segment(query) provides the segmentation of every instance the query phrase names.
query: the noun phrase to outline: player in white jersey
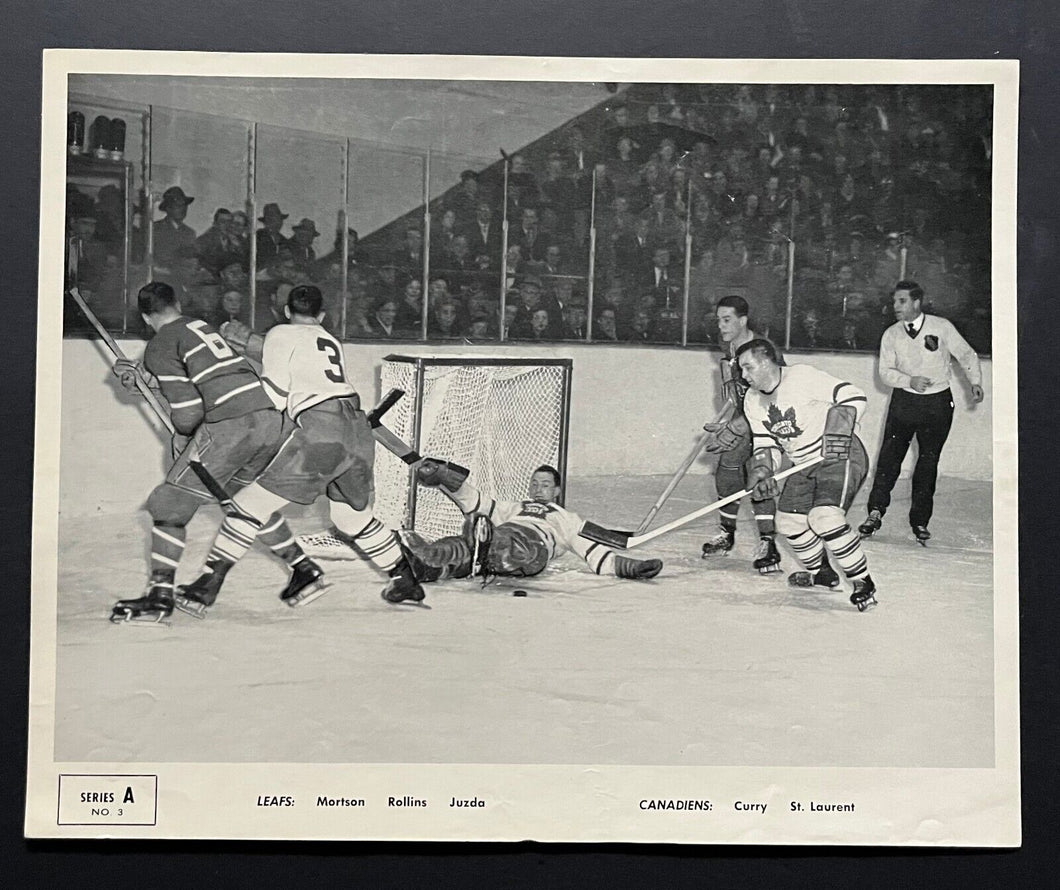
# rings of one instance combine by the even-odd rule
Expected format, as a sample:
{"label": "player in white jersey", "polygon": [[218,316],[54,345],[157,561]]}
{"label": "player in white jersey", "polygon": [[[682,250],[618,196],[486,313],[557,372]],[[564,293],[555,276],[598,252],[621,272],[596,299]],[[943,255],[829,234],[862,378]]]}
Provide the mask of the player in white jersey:
{"label": "player in white jersey", "polygon": [[584,521],[576,514],[557,503],[561,491],[559,474],[552,466],[542,465],[531,476],[527,498],[520,501],[499,501],[483,494],[466,481],[467,471],[440,460],[427,458],[416,469],[421,484],[440,488],[457,505],[467,518],[464,535],[445,537],[430,543],[414,532],[403,532],[403,543],[418,580],[431,581],[467,577],[471,575],[526,577],[537,575],[555,558],[571,551],[582,558],[595,574],[611,574],[623,579],[646,580],[656,576],[664,565],[657,559],[639,560],[622,555],[603,545],[579,536]]}
{"label": "player in white jersey", "polygon": [[[265,337],[262,352],[263,382],[276,407],[283,410],[291,429],[275,457],[253,483],[233,497],[234,513],[226,518],[219,531],[202,578],[181,591],[180,597],[201,607],[213,604],[225,571],[245,553],[258,533],[266,531],[265,521],[289,502],[309,505],[325,493],[329,499],[333,534],[390,576],[382,597],[392,603],[424,600],[424,593],[403,556],[397,536],[374,517],[370,508],[373,495],[374,438],[357,393],[347,378],[341,346],[323,327],[322,296],[317,286],[293,287],[286,309],[290,324],[273,327]],[[323,573],[314,563],[301,572],[298,565],[281,599],[291,606],[304,605],[324,593]]]}
{"label": "player in white jersey", "polygon": [[795,586],[839,587],[839,577],[829,564],[826,550],[853,583],[852,601],[861,612],[875,604],[875,590],[857,532],[850,527],[846,514],[867,473],[868,461],[864,447],[854,430],[868,400],[860,388],[808,365],[779,366],[776,350],[768,340],[754,339],[736,350],[740,369],[750,387],[744,398],[744,414],[752,430],[754,451],[749,478],[758,497],[777,497],[779,488],[774,476],[785,454],[797,467],[822,454],[825,459],[789,476],[779,497],[776,524],[807,571],[792,574],[788,581]]}

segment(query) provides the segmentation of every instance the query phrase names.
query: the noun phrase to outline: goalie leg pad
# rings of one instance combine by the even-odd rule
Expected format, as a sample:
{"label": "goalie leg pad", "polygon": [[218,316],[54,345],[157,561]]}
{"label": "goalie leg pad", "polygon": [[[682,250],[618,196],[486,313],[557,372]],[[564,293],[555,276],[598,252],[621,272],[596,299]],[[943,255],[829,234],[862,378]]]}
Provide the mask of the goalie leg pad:
{"label": "goalie leg pad", "polygon": [[462,536],[447,536],[432,542],[427,541],[414,531],[402,531],[401,536],[402,550],[416,580],[422,582],[440,581],[450,577],[459,578],[467,577],[471,572],[472,553],[467,538]]}
{"label": "goalie leg pad", "polygon": [[494,528],[486,559],[486,569],[489,574],[520,577],[527,577],[539,574],[546,568],[549,558],[549,552],[545,540],[536,530],[522,525],[505,523]]}

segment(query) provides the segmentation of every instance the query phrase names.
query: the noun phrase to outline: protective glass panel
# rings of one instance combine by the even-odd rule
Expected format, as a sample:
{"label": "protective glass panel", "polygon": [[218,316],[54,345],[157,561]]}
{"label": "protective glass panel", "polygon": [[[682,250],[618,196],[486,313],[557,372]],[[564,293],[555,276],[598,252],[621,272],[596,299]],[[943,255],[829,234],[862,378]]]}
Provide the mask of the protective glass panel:
{"label": "protective glass panel", "polygon": [[291,286],[313,283],[320,287],[324,297],[325,327],[341,337],[346,301],[343,292],[342,241],[346,142],[288,129],[262,125],[257,128],[255,198],[256,277],[255,328],[263,332],[282,319],[282,307]]}
{"label": "protective glass panel", "polygon": [[[495,170],[489,169],[492,159],[476,158],[432,152],[430,161],[431,219],[429,251],[432,313],[429,336],[449,340],[454,329],[463,340],[488,341],[498,339],[499,318],[501,226]],[[441,307],[439,301],[454,305]]]}
{"label": "protective glass panel", "polygon": [[397,339],[416,339],[421,336],[424,265],[427,250],[424,241],[423,198],[424,157],[418,154],[384,149],[362,143],[350,143],[350,225],[358,234],[357,251],[351,251],[346,336],[352,338]]}
{"label": "protective glass panel", "polygon": [[244,222],[247,188],[249,123],[242,121],[154,106],[151,121],[151,147],[152,225],[149,240],[154,278],[167,281],[177,289],[184,312],[217,325],[229,319],[250,320],[250,292],[247,268],[249,253],[248,227]]}
{"label": "protective glass panel", "polygon": [[[141,285],[135,274],[129,279],[130,263],[134,274],[143,260],[143,241],[138,212],[143,169],[143,132],[145,111],[107,106],[106,102],[73,94],[69,102],[67,124],[66,285],[76,287],[107,330],[122,333],[131,323],[138,332],[139,316],[129,310],[128,287]],[[71,304],[67,306],[66,325],[68,331],[90,330],[88,320]]]}

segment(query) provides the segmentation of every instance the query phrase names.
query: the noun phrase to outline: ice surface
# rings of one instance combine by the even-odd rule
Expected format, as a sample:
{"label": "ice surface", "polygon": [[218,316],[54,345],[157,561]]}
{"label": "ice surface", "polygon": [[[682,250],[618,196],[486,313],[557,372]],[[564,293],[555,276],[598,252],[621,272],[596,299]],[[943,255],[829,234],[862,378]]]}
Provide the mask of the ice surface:
{"label": "ice surface", "polygon": [[[781,575],[761,577],[749,567],[756,536],[745,504],[734,553],[705,562],[697,555],[712,518],[651,542],[642,552],[665,559],[663,575],[649,583],[597,577],[569,554],[540,577],[482,588],[474,581],[428,585],[429,610],[390,607],[378,596],[383,581],[362,563],[328,562],[329,594],[303,609],[289,610],[276,598],[287,577],[283,568],[257,549],[230,573],[223,596],[204,622],[176,612],[169,627],[112,625],[106,620],[115,598],[139,595],[145,582],[147,515],[61,520],[55,754],[58,761],[373,762],[585,763],[608,764],[984,767],[993,765],[993,612],[990,484],[943,478],[939,486],[929,548],[914,544],[906,519],[909,482],[901,480],[883,530],[865,544],[881,605],[862,615],[847,602],[848,592],[792,590]],[[665,477],[571,479],[568,504],[583,516],[616,527],[634,527],[667,481]],[[715,499],[712,479],[686,478],[655,522],[664,523]],[[194,576],[220,517],[212,508],[192,522],[181,581]],[[298,532],[319,530],[326,524],[319,506],[291,517]],[[864,490],[851,519],[864,517]],[[783,546],[785,571],[796,566]]]}

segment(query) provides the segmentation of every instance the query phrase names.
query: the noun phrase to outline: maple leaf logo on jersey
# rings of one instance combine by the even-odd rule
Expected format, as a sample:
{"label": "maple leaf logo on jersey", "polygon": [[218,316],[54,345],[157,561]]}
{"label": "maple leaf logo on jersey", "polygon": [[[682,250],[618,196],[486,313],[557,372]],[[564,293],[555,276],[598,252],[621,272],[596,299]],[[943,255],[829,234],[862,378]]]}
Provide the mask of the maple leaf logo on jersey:
{"label": "maple leaf logo on jersey", "polygon": [[536,501],[524,500],[522,503],[522,508],[519,515],[534,517],[543,518],[553,511],[552,507],[548,504],[541,503]]}
{"label": "maple leaf logo on jersey", "polygon": [[782,413],[775,404],[770,404],[768,410],[768,418],[764,424],[770,434],[779,439],[792,439],[802,435],[803,430],[797,425],[794,406],[790,407]]}

